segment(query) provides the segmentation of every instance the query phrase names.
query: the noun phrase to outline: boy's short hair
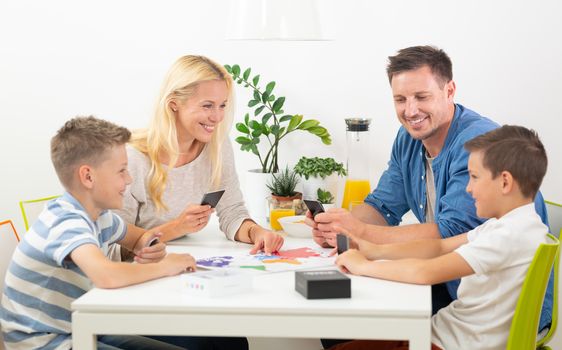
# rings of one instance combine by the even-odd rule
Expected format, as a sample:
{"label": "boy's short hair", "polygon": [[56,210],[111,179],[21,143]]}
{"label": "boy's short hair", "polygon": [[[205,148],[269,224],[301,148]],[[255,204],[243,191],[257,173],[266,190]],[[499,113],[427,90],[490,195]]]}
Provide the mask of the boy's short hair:
{"label": "boy's short hair", "polygon": [[58,177],[64,187],[68,189],[72,186],[74,172],[77,166],[87,163],[96,166],[106,159],[107,155],[106,151],[113,147],[127,143],[131,136],[131,132],[126,128],[92,116],[86,117],[76,117],[66,122],[63,127],[58,130],[56,134],[51,140],[51,159]]}
{"label": "boy's short hair", "polygon": [[433,74],[438,83],[441,88],[453,78],[452,67],[452,62],[448,55],[441,49],[431,46],[414,46],[399,50],[397,55],[388,57],[387,73],[390,84],[394,75],[407,71],[415,70],[427,65]]}
{"label": "boy's short hair", "polygon": [[476,137],[465,143],[464,148],[470,152],[483,151],[483,166],[492,172],[493,179],[503,171],[509,171],[518,184],[523,195],[528,198],[534,198],[539,189],[546,171],[548,162],[545,149],[536,132],[521,126],[510,125],[506,125]]}

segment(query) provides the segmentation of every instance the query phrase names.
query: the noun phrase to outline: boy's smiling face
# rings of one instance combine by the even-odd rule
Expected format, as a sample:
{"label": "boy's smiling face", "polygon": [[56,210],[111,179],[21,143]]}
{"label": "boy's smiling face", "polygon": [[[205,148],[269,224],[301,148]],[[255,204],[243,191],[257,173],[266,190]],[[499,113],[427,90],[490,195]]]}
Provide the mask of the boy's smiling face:
{"label": "boy's smiling face", "polygon": [[470,152],[468,163],[469,181],[465,191],[471,194],[475,201],[477,215],[482,218],[501,217],[501,212],[499,200],[503,194],[502,190],[503,185],[501,176],[496,176],[496,179],[492,178],[492,172],[484,167],[483,162],[483,151]]}
{"label": "boy's smiling face", "polygon": [[125,145],[119,145],[107,150],[106,159],[96,166],[92,168],[92,174],[95,180],[95,185],[92,189],[92,194],[95,205],[99,210],[112,209],[117,209],[122,207],[123,203],[123,196],[126,189],[127,185],[131,183],[132,179],[128,172],[128,160]]}

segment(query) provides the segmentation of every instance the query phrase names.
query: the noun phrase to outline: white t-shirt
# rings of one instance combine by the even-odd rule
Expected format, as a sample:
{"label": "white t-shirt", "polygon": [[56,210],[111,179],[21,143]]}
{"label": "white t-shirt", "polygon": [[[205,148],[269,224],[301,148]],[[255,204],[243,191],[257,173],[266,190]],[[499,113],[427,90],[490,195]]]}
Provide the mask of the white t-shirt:
{"label": "white t-shirt", "polygon": [[547,242],[546,235],[548,228],[542,222],[540,216],[536,214],[533,203],[514,209],[499,219],[490,219],[467,234],[468,243],[455,250],[474,270],[475,274],[462,278],[458,291],[458,299],[432,317],[432,342],[445,350],[462,349],[505,349],[513,316],[523,283],[529,266],[539,245]]}

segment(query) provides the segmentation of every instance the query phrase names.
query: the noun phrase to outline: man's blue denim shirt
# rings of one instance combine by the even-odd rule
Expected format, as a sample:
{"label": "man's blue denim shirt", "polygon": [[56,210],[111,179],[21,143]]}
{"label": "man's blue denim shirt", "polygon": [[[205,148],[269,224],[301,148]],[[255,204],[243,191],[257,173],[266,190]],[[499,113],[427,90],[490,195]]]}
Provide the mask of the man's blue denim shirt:
{"label": "man's blue denim shirt", "polygon": [[[485,219],[477,217],[473,198],[465,191],[469,178],[467,166],[469,153],[464,149],[464,142],[500,126],[496,123],[459,104],[455,104],[455,112],[443,148],[432,164],[436,192],[435,221],[443,238],[467,232],[483,223]],[[398,225],[406,212],[411,210],[422,224],[426,221],[425,215],[426,207],[426,184],[425,149],[421,141],[413,139],[404,128],[400,127],[393,146],[388,168],[382,175],[375,190],[364,201],[379,211],[390,225]],[[540,330],[551,322],[553,279],[551,275],[541,316]],[[540,191],[535,198],[535,207],[543,222],[548,225],[545,204]],[[452,298],[457,299],[457,291],[460,280],[447,282],[447,288]]]}

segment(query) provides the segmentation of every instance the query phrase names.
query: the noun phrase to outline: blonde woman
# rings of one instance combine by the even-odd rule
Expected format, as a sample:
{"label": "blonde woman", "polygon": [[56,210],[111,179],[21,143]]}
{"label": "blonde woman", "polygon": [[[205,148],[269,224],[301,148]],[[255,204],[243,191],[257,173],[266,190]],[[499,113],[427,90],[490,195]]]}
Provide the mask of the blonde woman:
{"label": "blonde woman", "polygon": [[210,215],[215,211],[207,205],[198,205],[205,192],[221,189],[226,190],[216,209],[221,229],[228,239],[253,244],[252,254],[262,250],[268,253],[278,250],[283,245],[283,237],[262,227],[251,220],[245,207],[234,165],[233,151],[228,135],[232,123],[233,107],[233,83],[231,77],[222,66],[205,57],[187,55],[177,60],[170,69],[165,77],[149,128],[133,134],[131,145],[128,149],[129,171],[134,180],[126,194],[124,209],[118,213],[128,222],[146,229],[157,228],[162,234],[162,240],[166,241],[199,231],[207,225]]}
{"label": "blonde woman", "polygon": [[[232,78],[222,66],[205,57],[188,55],[178,59],[169,70],[163,82],[151,123],[147,129],[134,133],[128,150],[129,171],[134,181],[125,194],[123,210],[117,212],[128,222],[145,229],[154,229],[162,233],[161,240],[166,241],[199,231],[206,226],[214,209],[207,205],[199,205],[200,200],[206,192],[225,188],[225,192],[216,208],[221,230],[228,239],[253,244],[251,254],[262,250],[268,254],[281,248],[284,240],[281,236],[258,225],[249,216],[244,203],[235,169],[233,151],[228,135],[233,119],[234,95]],[[209,343],[186,343],[182,341],[181,345],[191,348],[205,348]],[[237,348],[232,338],[226,338],[225,348]],[[212,348],[221,348],[215,341]],[[244,338],[241,347],[248,346]]]}

